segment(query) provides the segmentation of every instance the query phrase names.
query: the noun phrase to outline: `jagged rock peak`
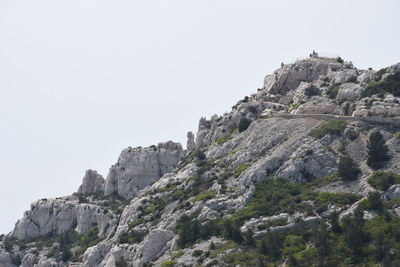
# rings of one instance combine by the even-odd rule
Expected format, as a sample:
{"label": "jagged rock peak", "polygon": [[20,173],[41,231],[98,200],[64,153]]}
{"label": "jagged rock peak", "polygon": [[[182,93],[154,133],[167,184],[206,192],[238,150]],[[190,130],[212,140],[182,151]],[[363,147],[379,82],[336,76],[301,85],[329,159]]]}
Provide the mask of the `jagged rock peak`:
{"label": "jagged rock peak", "polygon": [[194,134],[192,133],[194,132],[188,132],[187,135],[187,149],[188,151],[192,151],[196,149],[195,138]]}
{"label": "jagged rock peak", "polygon": [[78,190],[78,193],[86,195],[97,194],[104,192],[104,188],[105,180],[101,175],[97,173],[97,171],[89,169],[86,172],[81,185]]}
{"label": "jagged rock peak", "polygon": [[175,168],[179,161],[183,156],[184,152],[181,144],[169,141],[164,143],[160,143],[156,146],[152,146],[144,148],[140,147],[135,148],[129,147],[122,151],[117,163],[111,167],[105,183],[105,196],[116,194],[121,197],[127,199],[134,197],[142,189],[156,181],[165,174],[170,172]]}

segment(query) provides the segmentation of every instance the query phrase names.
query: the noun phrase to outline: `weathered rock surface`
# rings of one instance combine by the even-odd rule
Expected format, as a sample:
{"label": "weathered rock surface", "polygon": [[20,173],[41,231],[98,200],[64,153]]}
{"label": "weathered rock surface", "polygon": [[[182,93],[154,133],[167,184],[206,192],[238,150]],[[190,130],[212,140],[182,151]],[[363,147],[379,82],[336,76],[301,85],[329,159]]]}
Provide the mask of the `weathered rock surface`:
{"label": "weathered rock surface", "polygon": [[105,181],[103,177],[95,171],[93,170],[87,170],[83,179],[82,185],[78,188],[78,193],[86,195],[96,194],[103,193],[104,191],[104,187]]}
{"label": "weathered rock surface", "polygon": [[391,200],[389,199],[400,198],[400,184],[395,184],[397,185],[393,185],[385,192],[384,196],[385,198]]}
{"label": "weathered rock surface", "polygon": [[40,236],[44,236],[60,234],[74,228],[76,228],[77,233],[82,234],[91,228],[96,224],[99,228],[99,236],[106,236],[112,229],[113,224],[117,222],[112,212],[96,205],[91,204],[79,203],[78,199],[74,197],[65,197],[67,198],[49,199],[43,199],[32,203],[30,210],[26,212],[21,220],[17,222],[15,229],[12,231],[11,236],[20,240],[29,240]]}
{"label": "weathered rock surface", "polygon": [[107,177],[105,187],[105,194],[106,196],[114,194],[127,199],[135,196],[139,191],[157,180],[163,175],[173,170],[183,156],[183,150],[181,144],[170,141],[165,143],[161,143],[155,146],[144,148],[127,148],[122,151],[117,163],[110,168],[110,171]]}

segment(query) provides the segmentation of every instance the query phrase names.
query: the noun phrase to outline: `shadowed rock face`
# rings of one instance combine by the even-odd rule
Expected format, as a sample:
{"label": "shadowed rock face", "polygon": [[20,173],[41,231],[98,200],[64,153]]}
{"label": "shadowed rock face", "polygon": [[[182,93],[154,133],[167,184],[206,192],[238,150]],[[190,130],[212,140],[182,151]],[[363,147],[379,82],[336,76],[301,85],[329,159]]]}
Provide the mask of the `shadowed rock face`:
{"label": "shadowed rock face", "polygon": [[105,194],[106,196],[114,194],[126,199],[136,196],[139,191],[157,180],[165,174],[170,172],[175,168],[179,161],[183,156],[183,150],[181,144],[170,141],[165,143],[160,143],[157,147],[155,146],[144,148],[128,148],[123,150],[116,164],[111,167],[105,185]]}

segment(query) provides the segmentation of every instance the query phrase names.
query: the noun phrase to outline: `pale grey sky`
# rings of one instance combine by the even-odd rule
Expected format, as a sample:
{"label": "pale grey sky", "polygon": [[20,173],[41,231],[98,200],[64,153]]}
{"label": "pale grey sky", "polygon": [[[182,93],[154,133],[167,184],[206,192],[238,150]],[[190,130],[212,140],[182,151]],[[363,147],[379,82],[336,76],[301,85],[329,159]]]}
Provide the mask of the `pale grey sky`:
{"label": "pale grey sky", "polygon": [[240,99],[261,87],[264,76],[279,67],[280,63],[307,56],[313,49],[342,56],[346,60],[351,60],[359,68],[380,68],[400,61],[400,1],[340,0],[273,0],[129,0],[109,1],[99,0],[0,0],[0,233],[10,232],[15,222],[35,199],[68,195],[77,190],[86,169],[93,168],[105,176],[123,148],[130,146],[146,146],[171,139],[185,143],[187,130],[197,131],[198,119],[203,115],[222,114]]}

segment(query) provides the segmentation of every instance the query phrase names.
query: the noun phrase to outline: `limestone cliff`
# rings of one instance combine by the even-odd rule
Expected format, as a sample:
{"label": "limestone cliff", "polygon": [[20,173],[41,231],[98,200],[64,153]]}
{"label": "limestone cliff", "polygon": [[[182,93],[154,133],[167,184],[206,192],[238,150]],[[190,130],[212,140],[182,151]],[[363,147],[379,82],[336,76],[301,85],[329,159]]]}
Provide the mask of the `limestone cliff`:
{"label": "limestone cliff", "polygon": [[[400,182],[400,141],[397,130],[400,126],[400,63],[378,71],[359,69],[339,58],[322,58],[316,56],[280,67],[265,78],[263,88],[236,103],[228,113],[200,119],[197,134],[188,133],[187,151],[178,143],[168,142],[145,148],[125,148],[116,163],[111,167],[106,179],[92,169],[87,171],[77,192],[68,197],[37,200],[17,223],[13,231],[0,241],[0,266],[22,266],[26,267],[63,266],[256,266],[269,263],[273,266],[312,266],[318,258],[330,263],[335,261],[319,250],[321,240],[311,238],[313,232],[328,228],[328,236],[338,238],[344,245],[342,250],[338,249],[337,263],[365,264],[361,258],[350,258],[351,248],[346,247],[345,228],[335,233],[331,217],[339,216],[343,223],[362,206],[362,217],[373,225],[390,217],[393,224],[400,218],[400,209],[398,205]],[[378,131],[385,145],[387,156],[378,169],[371,167],[370,156],[370,136]],[[363,252],[378,255],[367,263],[382,264],[385,255],[379,256],[375,232],[371,232],[369,242],[366,238]],[[371,203],[370,191],[378,194],[375,202],[383,201],[384,217]],[[343,178],[343,164],[350,162],[351,179]],[[387,261],[395,262],[398,248],[392,245]],[[274,255],[271,243],[281,246]]]}

